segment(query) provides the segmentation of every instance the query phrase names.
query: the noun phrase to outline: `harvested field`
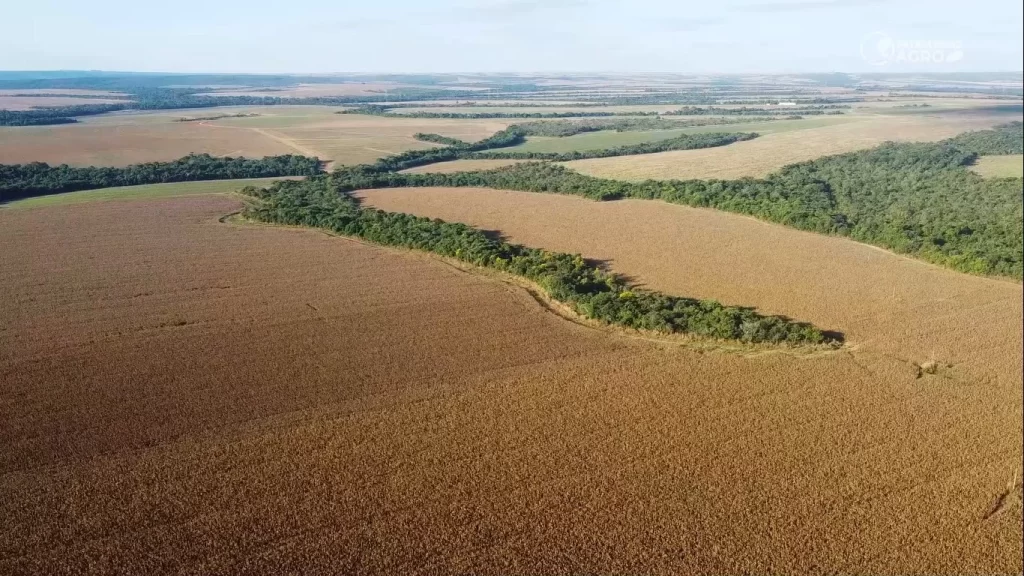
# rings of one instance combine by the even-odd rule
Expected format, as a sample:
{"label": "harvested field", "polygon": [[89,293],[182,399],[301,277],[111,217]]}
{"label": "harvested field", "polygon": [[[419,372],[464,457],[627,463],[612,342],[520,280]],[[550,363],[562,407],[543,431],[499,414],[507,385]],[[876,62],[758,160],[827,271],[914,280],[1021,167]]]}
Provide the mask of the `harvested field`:
{"label": "harvested field", "polygon": [[[872,147],[886,141],[935,141],[954,136],[964,131],[983,129],[1021,118],[1019,114],[1003,114],[935,113],[894,116],[869,115],[842,117],[843,121],[827,125],[808,124],[807,128],[764,133],[762,137],[717,148],[664,152],[652,154],[581,160],[565,163],[569,167],[587,175],[628,180],[663,179],[763,177],[786,165],[829,155],[849,152]],[[740,131],[739,125],[714,128]]]}
{"label": "harvested field", "polygon": [[411,168],[401,172],[406,173],[450,173],[470,171],[488,170],[512,165],[523,161],[524,160],[504,159],[460,159]]}
{"label": "harvested field", "polygon": [[1024,155],[1017,154],[1015,155],[1005,155],[983,156],[978,159],[971,169],[986,178],[1008,178],[1012,177],[1021,178],[1024,174]]}
{"label": "harvested field", "polygon": [[197,122],[173,122],[169,120],[161,123],[134,123],[128,120],[120,124],[85,122],[67,125],[0,128],[0,163],[12,164],[39,161],[55,164],[66,163],[75,166],[123,166],[144,162],[174,160],[190,153],[207,153],[218,156],[244,156],[255,157],[297,153],[295,149],[279,141],[258,134],[214,129]]}
{"label": "harvested field", "polygon": [[[421,255],[382,249],[306,230],[220,224],[217,218],[238,208],[237,200],[203,196],[0,211],[2,287],[11,305],[0,309],[0,473],[0,572],[7,574],[120,573],[626,573],[1019,572],[1021,568],[1021,464],[1020,285],[963,276],[828,238],[799,254],[790,250],[805,235],[726,215],[677,220],[687,209],[651,202],[590,203],[576,198],[520,194],[503,203],[461,189],[466,211],[478,210],[524,242],[562,233],[561,243],[588,242],[600,210],[618,210],[595,237],[626,246],[612,265],[657,284],[714,292],[723,299],[773,307],[847,331],[859,348],[801,358],[704,352],[589,329],[553,316],[522,290]],[[369,192],[374,202],[421,199],[420,208],[456,210],[454,191]],[[936,360],[958,362],[928,375],[884,350],[916,350],[920,342],[932,342]],[[727,283],[716,266],[695,272],[686,263],[715,255],[737,265]],[[760,234],[750,244],[736,227],[755,226]],[[652,263],[634,271],[629,250]],[[623,217],[642,218],[650,227],[629,227]],[[827,293],[815,291],[845,265]],[[870,334],[892,337],[892,343],[866,341]],[[703,242],[676,249],[693,234]]]}
{"label": "harvested field", "polygon": [[277,180],[291,180],[299,177],[282,177],[167,183],[144,185],[117,187],[61,193],[27,198],[0,204],[0,208],[9,209],[36,208],[55,205],[114,200],[141,200],[202,194],[219,194],[235,192],[247,186],[267,186]]}
{"label": "harvested field", "polygon": [[[54,164],[122,166],[141,162],[176,159],[190,152],[206,152],[214,155],[257,156],[297,153],[346,164],[366,163],[397,152],[432,147],[413,138],[416,132],[432,132],[467,140],[482,139],[507,126],[509,122],[490,120],[457,120],[386,118],[335,114],[337,107],[287,106],[283,107],[224,107],[200,110],[175,110],[150,113],[119,113],[86,118],[80,124],[38,127],[0,128],[0,163],[43,161]],[[243,113],[260,115],[247,118],[225,118],[213,121],[178,122],[178,118]]]}

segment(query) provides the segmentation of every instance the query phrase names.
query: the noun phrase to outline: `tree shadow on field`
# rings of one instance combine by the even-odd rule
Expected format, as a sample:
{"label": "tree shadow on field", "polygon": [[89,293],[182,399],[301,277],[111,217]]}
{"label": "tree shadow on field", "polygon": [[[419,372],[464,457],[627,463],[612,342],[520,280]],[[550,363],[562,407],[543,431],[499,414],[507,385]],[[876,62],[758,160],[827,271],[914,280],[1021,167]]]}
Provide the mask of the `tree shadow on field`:
{"label": "tree shadow on field", "polygon": [[[612,265],[615,260],[609,259],[586,258],[580,255],[583,260],[588,267],[596,268],[606,273],[613,274],[619,279],[627,283],[632,287],[639,288],[645,288],[644,284],[639,282],[635,277],[616,271]],[[491,241],[513,244],[517,244],[509,239],[500,231],[494,230],[476,229]]]}

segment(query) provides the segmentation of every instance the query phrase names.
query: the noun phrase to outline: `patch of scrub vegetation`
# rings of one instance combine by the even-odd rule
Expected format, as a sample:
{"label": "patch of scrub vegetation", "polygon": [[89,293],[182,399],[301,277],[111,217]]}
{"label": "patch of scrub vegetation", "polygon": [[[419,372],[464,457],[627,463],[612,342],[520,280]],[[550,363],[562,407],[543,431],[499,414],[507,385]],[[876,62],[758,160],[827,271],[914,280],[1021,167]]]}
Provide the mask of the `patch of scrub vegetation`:
{"label": "patch of scrub vegetation", "polygon": [[261,178],[167,183],[107,188],[38,196],[16,200],[2,205],[3,209],[18,209],[114,200],[137,200],[208,194],[222,194],[236,192],[248,186],[268,186],[280,178]]}
{"label": "patch of scrub vegetation", "polygon": [[259,159],[216,157],[205,154],[191,155],[169,162],[153,162],[128,166],[123,168],[105,167],[74,168],[66,165],[54,166],[39,162],[11,165],[0,164],[0,202],[29,197],[84,190],[173,182],[314,175],[322,171],[321,162],[316,158],[294,155],[270,156]]}
{"label": "patch of scrub vegetation", "polygon": [[789,166],[765,179],[659,181],[627,182],[586,176],[555,164],[527,163],[487,171],[446,174],[393,174],[374,166],[350,168],[349,177],[360,188],[407,186],[467,186],[580,195],[598,200],[625,198],[654,199],[745,214],[805,230],[844,236],[968,273],[1023,278],[1024,266],[1024,212],[1021,179],[986,180],[966,168],[976,160],[977,154],[962,147],[964,142],[987,142],[1005,139],[999,132],[1020,133],[1016,123],[977,133],[970,133],[939,143],[889,143],[873,149],[828,157]]}
{"label": "patch of scrub vegetation", "polygon": [[1015,178],[1019,179],[1024,177],[1024,155],[1020,154],[1012,154],[1008,155],[1001,155],[983,156],[979,157],[971,167],[971,170],[985,178]]}
{"label": "patch of scrub vegetation", "polygon": [[359,171],[338,170],[333,173],[297,181],[280,181],[265,189],[249,188],[242,191],[256,200],[247,207],[243,215],[261,222],[316,227],[386,245],[427,251],[476,265],[524,277],[540,286],[550,297],[567,305],[583,316],[609,324],[630,328],[755,343],[818,344],[836,341],[813,326],[777,316],[763,316],[748,308],[726,306],[714,301],[689,299],[631,288],[624,280],[589,263],[578,255],[553,252],[504,242],[466,225],[363,207],[349,194],[362,182]]}

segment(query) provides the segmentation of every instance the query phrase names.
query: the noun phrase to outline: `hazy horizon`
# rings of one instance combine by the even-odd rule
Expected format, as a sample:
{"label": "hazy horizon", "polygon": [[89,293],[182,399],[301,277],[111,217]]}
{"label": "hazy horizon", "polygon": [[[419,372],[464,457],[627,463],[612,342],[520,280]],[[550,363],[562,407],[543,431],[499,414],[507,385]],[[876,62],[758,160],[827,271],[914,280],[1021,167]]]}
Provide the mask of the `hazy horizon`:
{"label": "hazy horizon", "polygon": [[697,5],[656,0],[619,1],[609,0],[437,0],[428,6],[408,0],[336,5],[324,0],[298,0],[284,10],[259,2],[232,0],[215,4],[184,0],[171,12],[122,0],[104,0],[87,4],[64,0],[43,0],[30,4],[20,3],[7,8],[8,20],[33,23],[9,30],[0,40],[0,71],[92,70],[167,73],[308,74],[466,73],[539,74],[566,73],[643,74],[716,74],[873,73],[1016,72],[1024,70],[1024,6],[1004,0],[978,0],[965,11],[963,3],[865,0],[736,0]]}

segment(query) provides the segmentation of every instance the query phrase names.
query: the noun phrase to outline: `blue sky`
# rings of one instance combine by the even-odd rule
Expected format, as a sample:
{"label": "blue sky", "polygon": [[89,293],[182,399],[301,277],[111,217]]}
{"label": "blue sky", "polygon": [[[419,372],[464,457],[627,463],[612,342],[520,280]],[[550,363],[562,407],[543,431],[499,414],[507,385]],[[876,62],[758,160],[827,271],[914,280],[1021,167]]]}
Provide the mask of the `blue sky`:
{"label": "blue sky", "polygon": [[[293,0],[285,3],[260,0],[177,0],[168,4],[134,0],[37,0],[9,2],[4,9],[5,25],[0,40],[0,70],[89,69],[182,72],[538,72],[575,71],[709,73],[867,71],[1018,71],[1022,69],[1022,1],[1016,0],[933,1],[835,0],[722,0],[695,2],[660,0],[377,0],[369,1]],[[876,64],[879,38],[892,45],[958,54],[954,62],[924,63],[891,57],[884,66]]]}

